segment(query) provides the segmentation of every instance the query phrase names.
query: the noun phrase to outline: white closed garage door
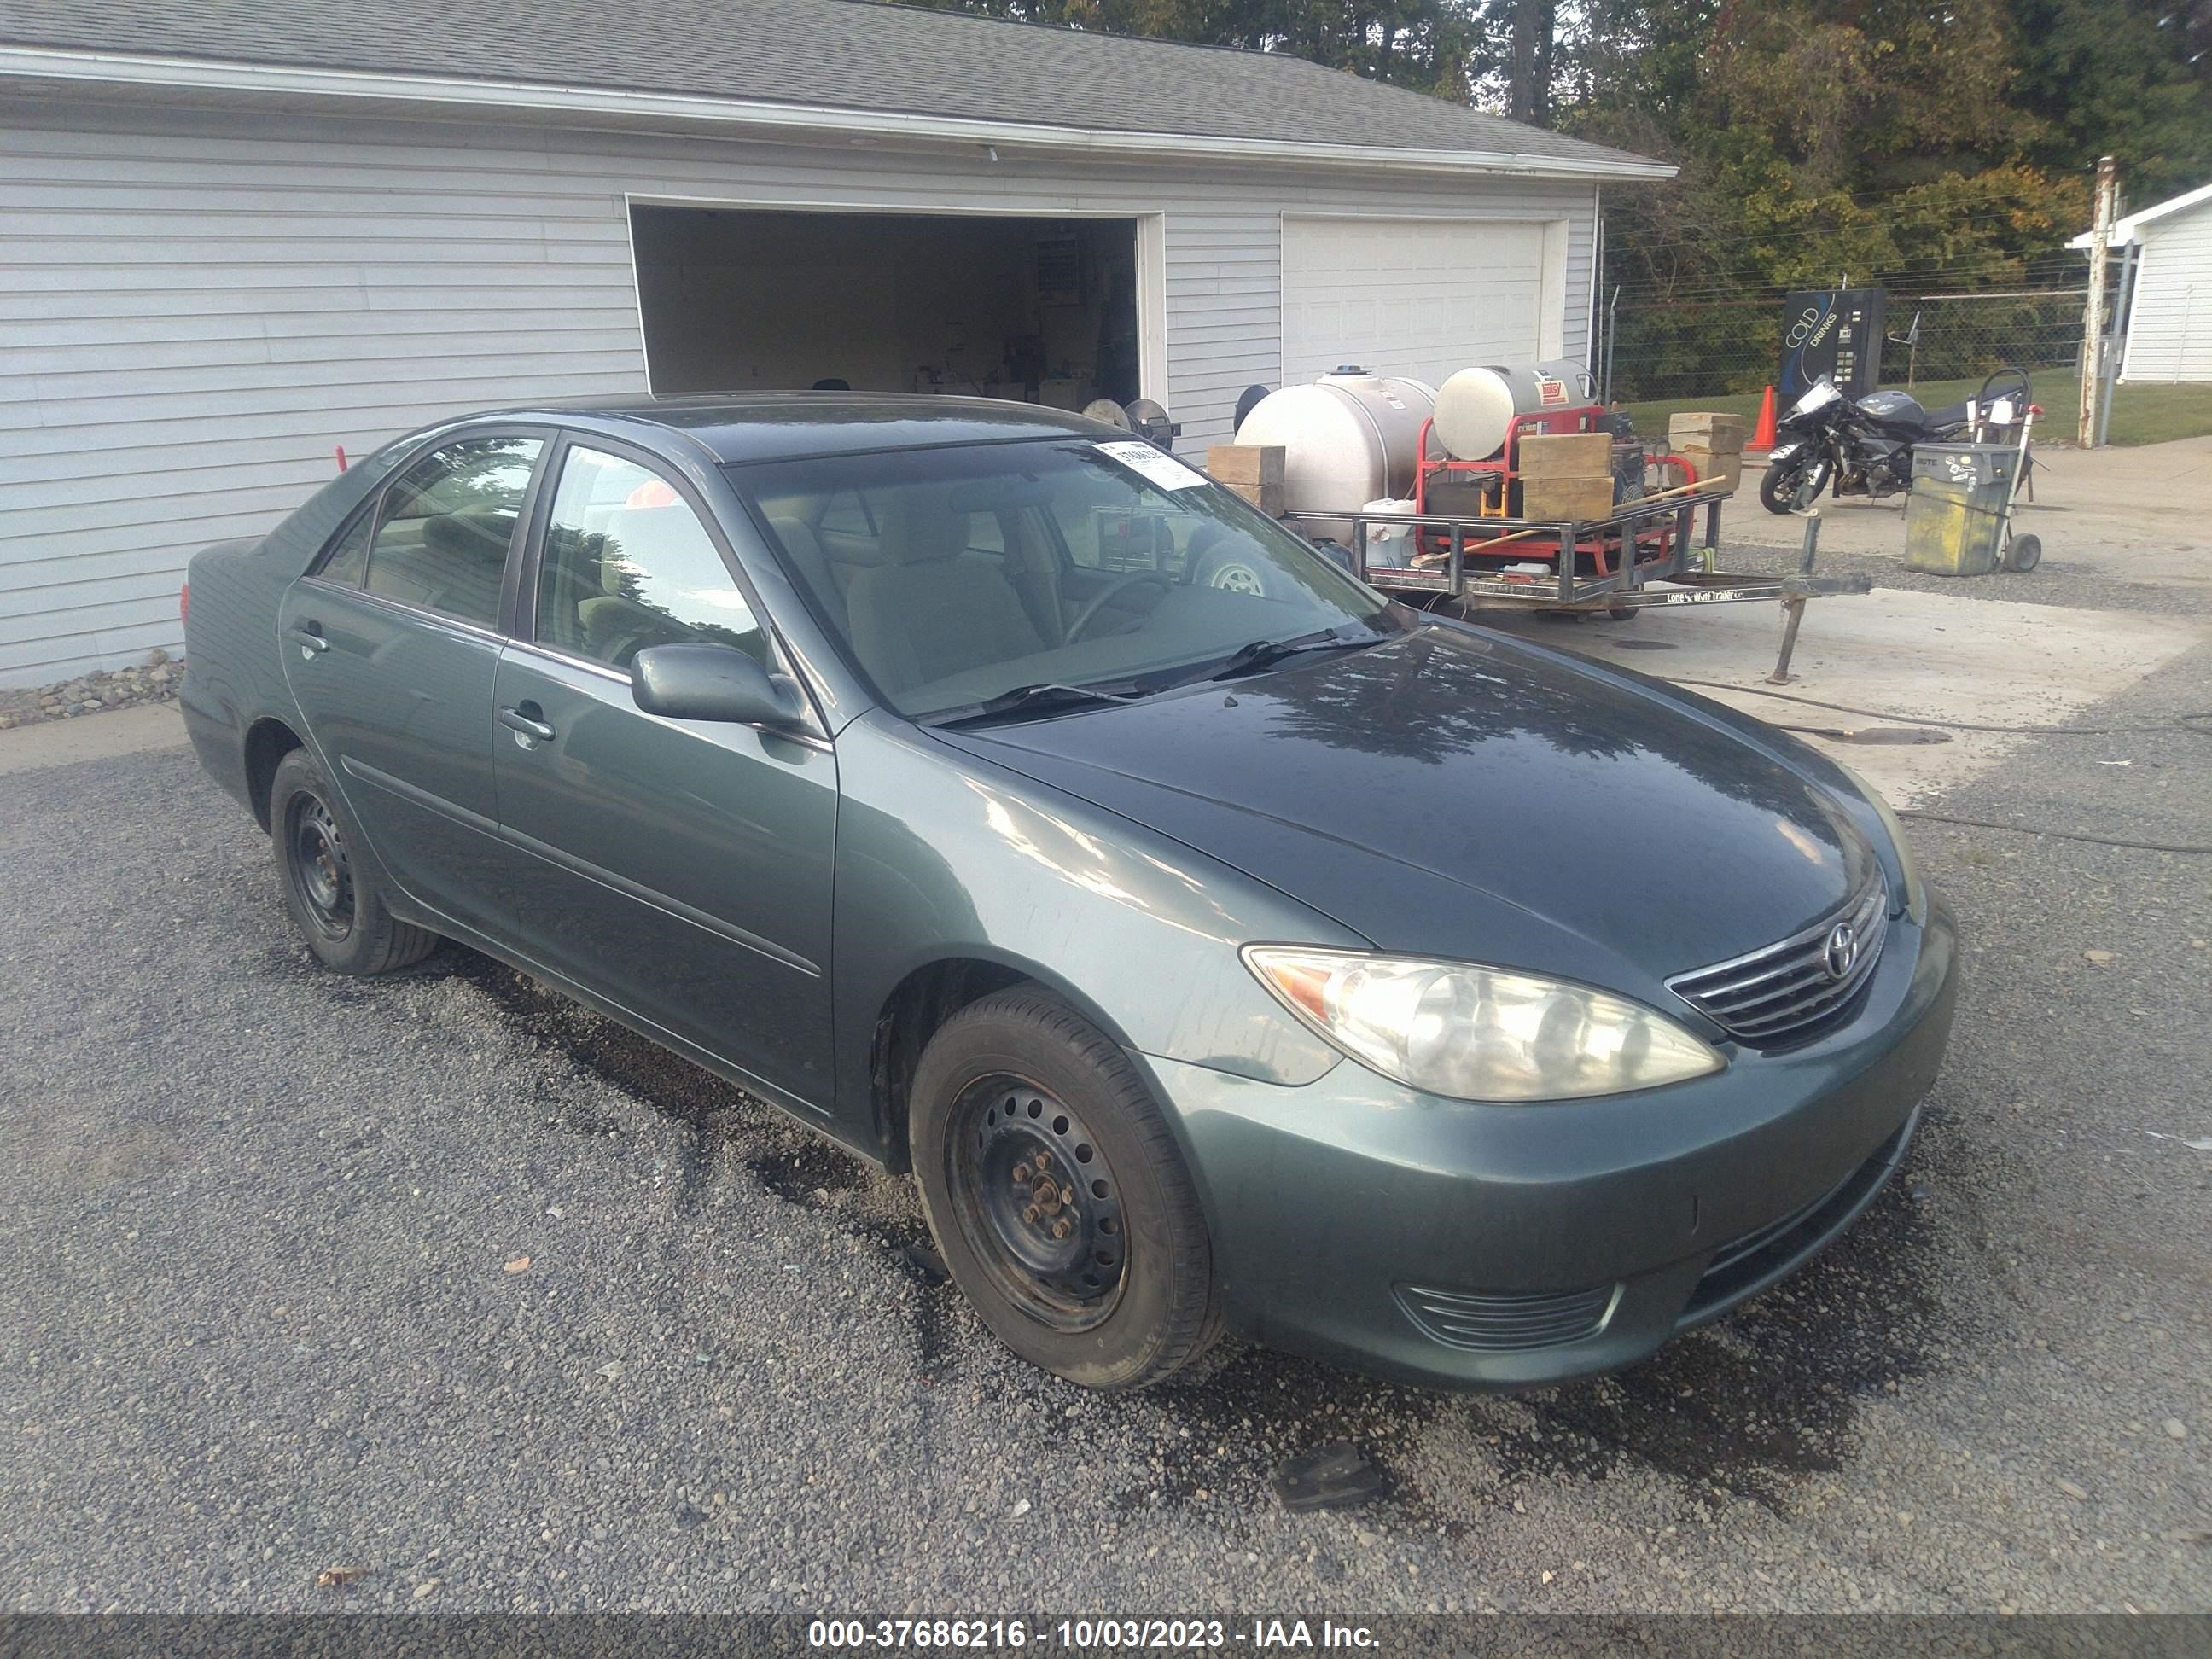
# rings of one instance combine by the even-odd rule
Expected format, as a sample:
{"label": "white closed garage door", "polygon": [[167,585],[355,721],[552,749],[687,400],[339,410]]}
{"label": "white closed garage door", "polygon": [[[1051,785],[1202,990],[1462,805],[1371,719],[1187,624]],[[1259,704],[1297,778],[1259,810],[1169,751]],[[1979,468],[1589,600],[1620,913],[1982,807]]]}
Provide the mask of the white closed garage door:
{"label": "white closed garage door", "polygon": [[1303,384],[1343,364],[1357,364],[1374,374],[1410,376],[1434,386],[1463,366],[1555,356],[1563,293],[1556,264],[1547,255],[1553,228],[1531,222],[1285,216],[1283,228],[1284,385]]}

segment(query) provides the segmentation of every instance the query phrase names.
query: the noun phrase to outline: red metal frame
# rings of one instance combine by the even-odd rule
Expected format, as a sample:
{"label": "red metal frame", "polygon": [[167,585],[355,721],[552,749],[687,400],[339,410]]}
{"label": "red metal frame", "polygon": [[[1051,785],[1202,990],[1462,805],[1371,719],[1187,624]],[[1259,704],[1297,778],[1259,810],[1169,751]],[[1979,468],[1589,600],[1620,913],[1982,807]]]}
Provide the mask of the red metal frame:
{"label": "red metal frame", "polygon": [[1434,419],[1424,420],[1417,442],[1417,501],[1423,498],[1429,477],[1437,471],[1504,475],[1508,480],[1517,475],[1518,443],[1526,431],[1546,435],[1584,433],[1598,429],[1596,423],[1607,413],[1601,405],[1589,404],[1570,408],[1527,412],[1510,417],[1506,438],[1498,458],[1482,460],[1464,460],[1446,456],[1431,464],[1427,451]]}
{"label": "red metal frame", "polygon": [[[1598,431],[1607,410],[1594,404],[1518,414],[1510,418],[1505,440],[1498,458],[1483,460],[1464,460],[1447,456],[1431,461],[1428,447],[1434,419],[1424,420],[1418,435],[1414,496],[1416,514],[1429,514],[1428,493],[1431,478],[1449,473],[1498,477],[1501,507],[1517,474],[1518,446],[1523,434],[1551,435]],[[1632,556],[1640,563],[1662,562],[1672,556],[1673,528],[1671,518],[1637,532]],[[1515,562],[1558,560],[1561,550],[1558,536],[1519,538],[1494,556],[1476,553],[1477,559],[1493,556]],[[1620,548],[1620,531],[1577,538],[1574,556],[1589,555],[1599,576],[1613,574],[1610,556]],[[1415,532],[1416,544],[1425,553],[1440,554],[1449,551],[1449,538],[1445,532],[1431,530]],[[1670,454],[1661,462],[1680,466],[1685,483],[1697,482],[1695,470],[1686,459]],[[1521,522],[1502,515],[1498,521],[1505,526]]]}

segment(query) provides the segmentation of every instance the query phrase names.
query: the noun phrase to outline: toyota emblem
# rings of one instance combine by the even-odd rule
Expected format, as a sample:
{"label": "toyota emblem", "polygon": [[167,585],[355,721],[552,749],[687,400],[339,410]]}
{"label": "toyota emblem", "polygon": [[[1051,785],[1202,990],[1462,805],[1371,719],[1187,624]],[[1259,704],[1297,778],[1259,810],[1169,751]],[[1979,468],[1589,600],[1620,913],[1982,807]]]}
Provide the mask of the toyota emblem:
{"label": "toyota emblem", "polygon": [[1858,950],[1858,938],[1855,928],[1849,921],[1837,924],[1827,937],[1824,951],[1826,969],[1832,980],[1840,981],[1847,978],[1855,963]]}

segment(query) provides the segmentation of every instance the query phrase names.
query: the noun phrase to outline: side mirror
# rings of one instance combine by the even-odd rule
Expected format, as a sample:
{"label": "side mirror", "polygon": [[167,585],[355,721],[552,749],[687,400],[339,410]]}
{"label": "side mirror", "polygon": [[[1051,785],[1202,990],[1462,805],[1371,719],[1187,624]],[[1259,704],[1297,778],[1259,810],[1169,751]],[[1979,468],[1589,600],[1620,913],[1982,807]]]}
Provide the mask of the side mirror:
{"label": "side mirror", "polygon": [[787,676],[770,674],[754,657],[737,647],[714,642],[654,646],[637,652],[631,666],[632,696],[641,711],[668,718],[744,724],[787,730],[801,728],[805,720],[805,703],[798,684]]}

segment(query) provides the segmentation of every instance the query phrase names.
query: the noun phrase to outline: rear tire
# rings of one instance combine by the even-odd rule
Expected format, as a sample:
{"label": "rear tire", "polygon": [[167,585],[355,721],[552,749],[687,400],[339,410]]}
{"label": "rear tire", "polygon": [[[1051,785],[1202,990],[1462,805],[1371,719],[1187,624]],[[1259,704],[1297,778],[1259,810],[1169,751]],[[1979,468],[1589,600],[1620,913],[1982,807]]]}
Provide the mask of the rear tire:
{"label": "rear tire", "polygon": [[2004,568],[2011,572],[2024,573],[2033,570],[2039,562],[2042,553],[2039,538],[2033,534],[2014,536],[2003,554],[2002,563]]}
{"label": "rear tire", "polygon": [[287,753],[271,781],[269,821],[288,912],[319,963],[334,972],[363,975],[391,971],[418,962],[437,946],[438,935],[392,916],[378,881],[352,857],[349,846],[357,839],[343,816],[324,770],[303,747]]}
{"label": "rear tire", "polygon": [[926,1048],[914,1079],[908,1138],[925,1215],[955,1281],[995,1336],[1030,1364],[1086,1388],[1124,1391],[1166,1382],[1189,1369],[1218,1343],[1221,1322],[1208,1233],[1194,1186],[1160,1108],[1121,1048],[1060,1002],[1035,987],[1017,987],[980,1000],[950,1018]]}

